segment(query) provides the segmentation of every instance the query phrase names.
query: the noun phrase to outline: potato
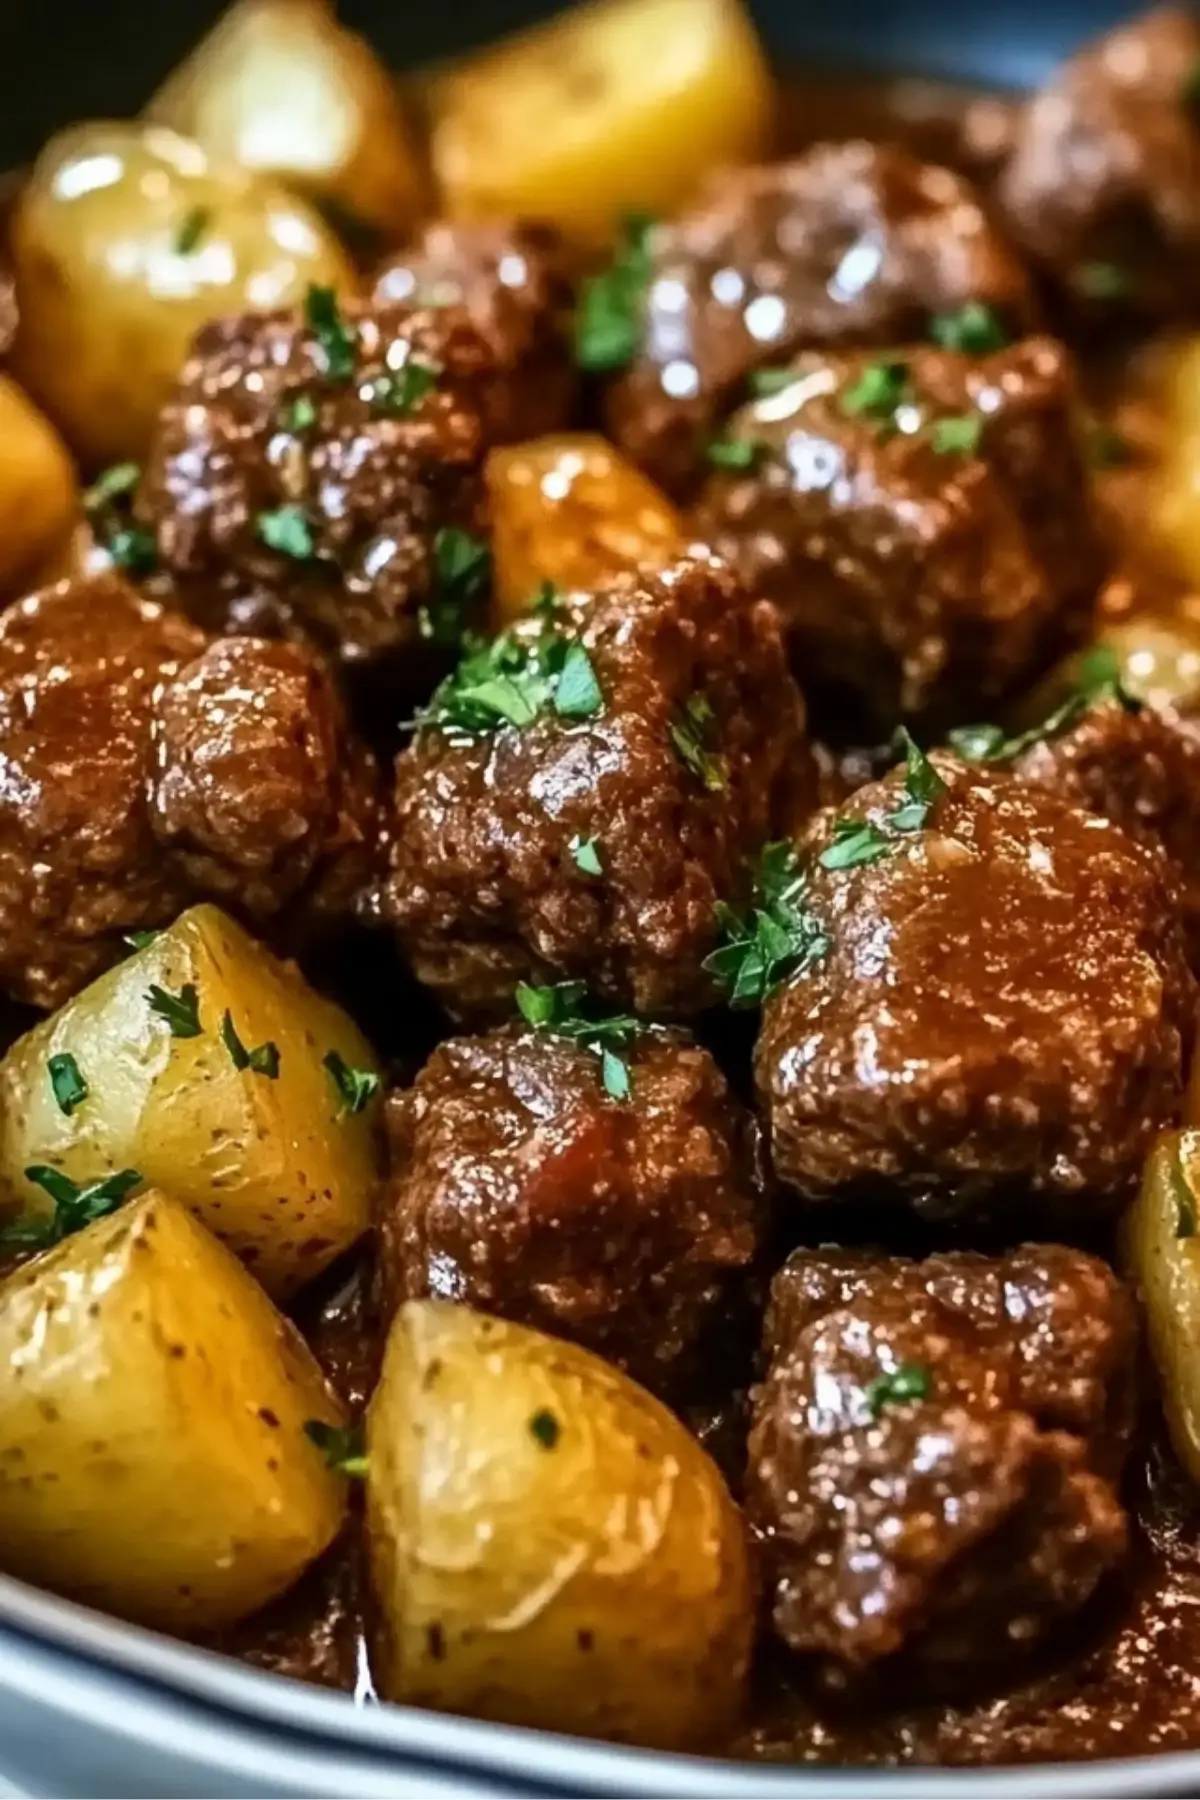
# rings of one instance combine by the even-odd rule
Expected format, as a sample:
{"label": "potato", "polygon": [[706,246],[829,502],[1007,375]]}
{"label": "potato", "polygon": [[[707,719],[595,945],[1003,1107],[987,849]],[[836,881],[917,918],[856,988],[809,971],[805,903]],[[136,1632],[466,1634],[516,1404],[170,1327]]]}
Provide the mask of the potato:
{"label": "potato", "polygon": [[446,209],[452,216],[471,217],[511,213],[553,220],[582,238],[607,242],[617,216],[631,209],[663,214],[673,210],[714,163],[748,161],[762,149],[769,135],[772,95],[770,76],[751,24],[737,0],[594,0],[450,70],[431,86],[431,159]]}
{"label": "potato", "polygon": [[275,177],[320,202],[332,203],[355,219],[395,235],[413,222],[424,188],[420,165],[401,107],[396,84],[360,37],[341,27],[326,0],[238,0],[152,99],[145,116],[194,138],[215,156]]}
{"label": "potato", "polygon": [[212,317],[297,303],[311,281],[353,289],[354,275],[332,232],[312,209],[276,184],[214,161],[198,145],[164,128],[127,123],[91,123],[71,128],[54,138],[40,156],[13,214],[11,236],[20,318],[11,364],[17,376],[54,419],[80,458],[91,467],[143,456],[158,410],[172,387],[197,328]]}
{"label": "potato", "polygon": [[493,531],[494,588],[499,627],[524,612],[544,581],[561,589],[590,591],[610,577],[642,563],[660,567],[677,555],[685,540],[682,520],[667,498],[601,436],[588,434],[554,435],[491,452],[485,467]]}
{"label": "potato", "polygon": [[[1171,1439],[1179,1458],[1193,1480],[1200,1484],[1200,1130],[1192,1128],[1161,1134],[1148,1160],[1140,1192],[1122,1222],[1123,1259],[1138,1287],[1143,1304],[1149,1346],[1160,1376],[1162,1402]],[[1187,1109],[1193,1119],[1198,1110],[1194,1093]]]}
{"label": "potato", "polygon": [[75,526],[80,502],[78,484],[72,459],[56,430],[10,377],[0,374],[0,599],[15,598],[35,582],[39,571],[65,552]]}
{"label": "potato", "polygon": [[151,1190],[27,1264],[0,1285],[0,1566],[8,1572],[138,1621],[175,1630],[210,1629],[244,1617],[286,1589],[337,1534],[345,1508],[345,1486],[304,1435],[306,1420],[342,1424],[342,1412],[302,1339],[236,1260],[177,1202]]}
{"label": "potato", "polygon": [[753,1627],[753,1604],[743,1523],[715,1467],[675,1417],[619,1371],[579,1347],[439,1301],[403,1305],[390,1334],[380,1383],[368,1413],[367,1535],[369,1561],[379,1619],[373,1669],[382,1696],[508,1722],[672,1748],[720,1741],[740,1710]]}
{"label": "potato", "polygon": [[[47,1164],[82,1182],[130,1166],[190,1208],[252,1268],[271,1295],[285,1298],[318,1273],[367,1229],[377,1164],[377,1106],[349,1113],[323,1060],[332,1053],[377,1080],[377,1065],[365,1040],[344,1013],[312,992],[297,973],[277,961],[213,906],[196,907],[21,1038],[0,1064],[0,1210],[45,1217],[51,1201],[23,1172],[32,1164]],[[194,985],[199,1035],[179,1037],[147,1000],[152,985],[175,997]],[[237,1037],[246,1050],[276,1045],[278,1077],[236,1066],[222,1027],[227,1008]],[[64,1112],[50,1077],[55,1058],[70,1057],[87,1088],[87,1097]]]}

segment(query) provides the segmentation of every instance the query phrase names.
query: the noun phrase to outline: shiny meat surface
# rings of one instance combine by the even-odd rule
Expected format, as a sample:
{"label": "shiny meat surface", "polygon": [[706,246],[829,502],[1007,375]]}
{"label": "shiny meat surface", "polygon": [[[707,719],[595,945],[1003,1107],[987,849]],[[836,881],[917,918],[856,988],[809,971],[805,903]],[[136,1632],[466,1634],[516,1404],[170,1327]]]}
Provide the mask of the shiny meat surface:
{"label": "shiny meat surface", "polygon": [[889,1684],[968,1691],[1031,1650],[1083,1605],[1126,1548],[1126,1522],[1117,1489],[1133,1416],[1134,1313],[1131,1300],[1105,1263],[1059,1246],[1028,1245],[999,1260],[968,1254],[930,1257],[925,1263],[855,1251],[796,1251],[776,1278],[764,1337],[769,1369],[754,1399],[746,1504],[763,1541],[774,1629],[791,1650],[816,1659],[820,1677],[836,1688],[890,1658]]}
{"label": "shiny meat surface", "polygon": [[[935,765],[947,787],[919,831],[899,831],[890,823],[906,800],[903,771],[856,792],[840,817],[872,825],[890,846],[871,861],[813,872],[809,899],[829,938],[825,960],[768,999],[754,1058],[776,1174],[809,1204],[871,1196],[929,1217],[977,1220],[1036,1202],[1038,1218],[1067,1224],[1110,1214],[1129,1197],[1155,1133],[1178,1117],[1195,1000],[1173,874],[1165,855],[1130,838],[1118,827],[997,770],[976,771],[939,754]],[[835,841],[835,818],[828,810],[815,820],[807,842],[819,860]]]}
{"label": "shiny meat surface", "polygon": [[598,1055],[564,1039],[512,1025],[483,1037],[452,1039],[438,1049],[411,1089],[391,1094],[387,1109],[391,1169],[380,1204],[381,1279],[392,1304],[429,1295],[461,1302],[581,1342],[661,1394],[679,1398],[711,1365],[750,1295],[750,1277],[763,1249],[766,1219],[751,1119],[733,1099],[708,1051],[658,1029],[641,1034],[628,1054],[631,1094],[626,1102],[606,1094]]}
{"label": "shiny meat surface", "polygon": [[[703,558],[676,563],[660,574],[623,577],[593,598],[572,599],[556,631],[587,648],[601,700],[593,716],[573,720],[546,707],[532,722],[477,734],[427,724],[397,761],[390,873],[380,903],[416,973],[457,1016],[507,1014],[517,980],[586,979],[596,996],[650,1014],[691,1014],[712,1001],[716,989],[700,966],[717,941],[716,903],[737,898],[747,885],[747,859],[812,806],[814,783],[800,697],[787,671],[774,609],[753,597],[720,565]],[[593,845],[599,872],[579,865],[578,845]],[[519,630],[534,642],[544,627],[535,619]]]}
{"label": "shiny meat surface", "polygon": [[948,170],[922,163],[902,149],[853,141],[816,145],[794,161],[714,175],[695,209],[654,230],[640,354],[607,394],[606,418],[616,442],[671,492],[686,492],[703,470],[705,447],[726,416],[745,400],[752,371],[785,361],[805,346],[857,343],[887,345],[927,336],[932,317],[977,299],[1017,328],[1034,318],[1029,278],[967,182]]}

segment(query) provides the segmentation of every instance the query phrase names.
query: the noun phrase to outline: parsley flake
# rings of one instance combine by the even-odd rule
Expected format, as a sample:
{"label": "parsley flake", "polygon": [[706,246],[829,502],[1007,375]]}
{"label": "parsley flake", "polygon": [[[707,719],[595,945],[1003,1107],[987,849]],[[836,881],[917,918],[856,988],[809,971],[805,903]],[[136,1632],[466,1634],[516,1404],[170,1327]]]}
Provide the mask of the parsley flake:
{"label": "parsley flake", "polygon": [[901,1363],[892,1371],[878,1376],[867,1385],[864,1396],[868,1410],[873,1419],[878,1419],[885,1406],[926,1398],[932,1390],[932,1378],[928,1369],[917,1363]]}
{"label": "parsley flake", "polygon": [[369,1460],[366,1453],[364,1433],[361,1426],[340,1427],[317,1419],[304,1422],[304,1433],[323,1456],[326,1467],[349,1478],[364,1478],[369,1471]]}
{"label": "parsley flake", "polygon": [[199,205],[188,212],[181,223],[174,242],[174,251],[181,256],[191,255],[199,246],[211,225],[213,216],[211,208]]}
{"label": "parsley flake", "polygon": [[309,519],[304,506],[295,502],[288,502],[271,511],[264,511],[258,515],[256,523],[258,535],[269,547],[281,554],[300,561],[312,559],[315,555],[315,544]]}
{"label": "parsley flake", "polygon": [[600,876],[603,872],[597,838],[583,839],[577,835],[571,839],[569,847],[575,865],[581,872],[593,876]]}
{"label": "parsley flake", "polygon": [[302,392],[292,397],[285,405],[283,412],[284,421],[289,430],[301,432],[311,428],[316,422],[318,414],[316,404],[311,395]]}
{"label": "parsley flake", "polygon": [[108,537],[105,547],[117,567],[131,574],[150,574],[157,566],[157,545],[155,537],[149,532],[139,527],[130,526],[117,529]]}
{"label": "parsley flake", "polygon": [[562,635],[556,589],[545,588],[534,616],[500,634],[492,643],[473,646],[437,690],[417,724],[472,736],[489,734],[505,724],[521,729],[549,710],[566,719],[590,718],[602,709],[603,696],[591,657],[583,644]]}
{"label": "parsley flake", "polygon": [[110,466],[84,493],[82,502],[85,513],[93,521],[98,539],[117,567],[134,576],[152,573],[158,562],[156,537],[152,533],[132,522],[131,508],[141,473],[138,463],[127,461]]}
{"label": "parsley flake", "polygon": [[82,501],[85,512],[90,516],[104,511],[116,501],[132,495],[136,489],[140,479],[141,469],[135,461],[126,461],[111,466],[102,473],[93,484],[83,492]]}
{"label": "parsley flake", "polygon": [[705,694],[698,692],[690,696],[668,725],[670,740],[677,755],[687,768],[699,778],[705,788],[712,792],[722,791],[727,783],[723,760],[711,752],[710,745],[715,716],[710,702]]}
{"label": "parsley flake", "polygon": [[48,1058],[47,1067],[54,1098],[61,1112],[68,1117],[88,1098],[88,1085],[81,1072],[76,1058],[71,1053],[59,1053]]}
{"label": "parsley flake", "polygon": [[944,349],[972,355],[983,355],[1005,348],[1011,340],[1001,318],[988,305],[972,299],[956,311],[936,315],[931,322],[931,334],[935,342]]}
{"label": "parsley flake", "polygon": [[878,827],[869,821],[848,817],[840,817],[834,821],[832,842],[818,856],[819,865],[829,871],[844,870],[873,863],[890,854],[895,846],[890,838]]}
{"label": "parsley flake", "polygon": [[904,748],[906,760],[905,803],[887,817],[887,823],[896,831],[907,832],[923,829],[933,804],[947,792],[946,784],[930,760],[915,742],[905,728],[901,727],[897,739]]}
{"label": "parsley flake", "polygon": [[707,455],[709,462],[715,467],[732,470],[748,470],[754,467],[766,450],[766,446],[759,440],[744,438],[723,438],[713,440],[708,444]]}
{"label": "parsley flake", "polygon": [[882,823],[889,831],[871,821],[845,815],[834,820],[832,840],[818,857],[819,866],[830,871],[844,870],[873,863],[897,850],[900,842],[889,833],[910,833],[924,828],[933,804],[946,792],[946,785],[929,759],[905,729],[901,727],[897,743],[905,749],[905,781],[903,802],[884,817]]}
{"label": "parsley flake", "polygon": [[307,323],[315,338],[325,373],[332,382],[347,383],[354,377],[356,333],[342,317],[335,288],[311,283],[306,291],[305,310]]}
{"label": "parsley flake", "polygon": [[1076,670],[1073,691],[1043,721],[1010,738],[999,725],[983,723],[957,728],[949,733],[949,744],[964,760],[979,764],[1014,760],[1039,742],[1049,741],[1071,729],[1093,706],[1107,700],[1113,700],[1130,712],[1140,711],[1141,701],[1126,688],[1122,679],[1119,659],[1111,646],[1102,644],[1096,646],[1083,657]]}
{"label": "parsley flake", "polygon": [[883,423],[890,423],[896,410],[908,395],[908,363],[901,361],[879,362],[867,365],[853,385],[843,391],[840,397],[840,407],[849,416],[861,416]]}
{"label": "parsley flake", "polygon": [[381,411],[398,416],[408,416],[435,387],[442,365],[411,358],[400,369],[378,376],[368,385],[367,394],[371,404]]}
{"label": "parsley flake", "polygon": [[111,1213],[144,1181],[139,1171],[130,1168],[116,1172],[82,1187],[60,1170],[47,1165],[31,1165],[24,1170],[25,1179],[42,1189],[54,1203],[54,1213],[49,1219],[33,1218],[5,1228],[0,1234],[0,1242],[37,1249],[47,1248]]}
{"label": "parsley flake", "polygon": [[441,647],[454,647],[462,644],[472,603],[486,584],[490,571],[490,553],[486,545],[467,531],[452,527],[439,529],[434,540],[434,570],[436,585],[432,598],[419,609],[418,624],[421,637]]}
{"label": "parsley flake", "polygon": [[185,983],[177,995],[153,983],[145,994],[152,1011],[168,1023],[172,1036],[185,1039],[202,1035],[197,988],[193,983]]}
{"label": "parsley flake", "polygon": [[636,355],[642,340],[642,308],[651,273],[650,241],[654,220],[637,214],[626,219],[617,252],[609,269],[584,282],[576,322],[576,361],[582,369],[592,372],[611,372],[627,366]]}
{"label": "parsley flake", "polygon": [[135,931],[124,934],[123,941],[135,951],[141,951],[150,945],[161,933],[161,929],[149,929]]}
{"label": "parsley flake", "polygon": [[603,703],[601,691],[590,656],[583,644],[574,641],[568,647],[554,690],[553,700],[555,711],[561,716],[571,718],[588,718],[600,711]]}
{"label": "parsley flake", "polygon": [[561,1434],[561,1427],[557,1416],[548,1408],[541,1408],[532,1415],[529,1421],[529,1432],[544,1451],[553,1451],[557,1445]]}
{"label": "parsley flake", "polygon": [[600,1058],[602,1086],[610,1097],[622,1103],[630,1097],[631,1077],[625,1052],[630,1042],[643,1027],[643,1021],[631,1015],[593,1016],[588,1009],[586,985],[582,982],[569,981],[544,987],[520,982],[515,993],[517,1007],[523,1019],[530,1027],[577,1043]]}
{"label": "parsley flake", "polygon": [[978,416],[949,417],[938,420],[933,424],[932,439],[934,450],[939,454],[974,454],[978,449],[982,432],[982,419]]}
{"label": "parsley flake", "polygon": [[342,1105],[342,1114],[356,1115],[361,1114],[380,1088],[381,1078],[375,1071],[349,1066],[337,1051],[330,1051],[322,1060]]}
{"label": "parsley flake", "polygon": [[277,1045],[272,1041],[267,1041],[252,1049],[246,1047],[238,1036],[230,1010],[226,1009],[222,1019],[221,1032],[222,1040],[236,1070],[260,1074],[272,1080],[277,1079],[280,1065],[280,1054]]}
{"label": "parsley flake", "polygon": [[777,842],[765,846],[754,879],[752,904],[744,913],[722,904],[716,914],[725,942],[706,959],[703,966],[726,991],[731,1008],[740,1009],[760,1004],[782,983],[806,972],[824,958],[830,946],[826,931],[808,905],[808,877],[791,843]]}
{"label": "parsley flake", "polygon": [[800,379],[795,370],[786,368],[769,367],[753,371],[749,378],[750,391],[756,398],[768,398],[786,390]]}

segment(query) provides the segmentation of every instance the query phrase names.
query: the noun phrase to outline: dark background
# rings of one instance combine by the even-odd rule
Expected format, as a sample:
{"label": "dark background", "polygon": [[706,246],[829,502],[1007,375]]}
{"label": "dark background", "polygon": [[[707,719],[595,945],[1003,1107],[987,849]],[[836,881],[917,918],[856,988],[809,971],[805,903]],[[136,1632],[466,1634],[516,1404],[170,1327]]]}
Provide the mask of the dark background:
{"label": "dark background", "polygon": [[[1088,33],[1127,14],[1145,0],[759,0],[751,7],[773,52],[795,61],[910,68],[1016,85],[1027,84]],[[0,164],[16,162],[33,151],[50,131],[76,117],[133,114],[181,54],[223,9],[220,0],[0,0]],[[396,67],[410,66],[456,50],[557,10],[553,0],[342,0],[341,15],[368,35]]]}

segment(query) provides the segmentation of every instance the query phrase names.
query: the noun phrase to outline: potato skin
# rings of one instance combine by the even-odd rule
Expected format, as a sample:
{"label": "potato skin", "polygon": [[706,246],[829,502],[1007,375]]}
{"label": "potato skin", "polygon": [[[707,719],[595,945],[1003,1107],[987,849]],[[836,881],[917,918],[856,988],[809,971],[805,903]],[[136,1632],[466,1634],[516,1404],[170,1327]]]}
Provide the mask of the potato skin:
{"label": "potato skin", "polygon": [[152,1189],[24,1266],[0,1285],[0,1563],[8,1572],[143,1623],[182,1632],[214,1628],[244,1617],[286,1589],[335,1537],[345,1511],[345,1485],[303,1435],[307,1419],[342,1423],[341,1409],[300,1337],[230,1254],[179,1204]]}
{"label": "potato skin", "polygon": [[[1161,1134],[1148,1157],[1140,1193],[1123,1218],[1121,1232],[1123,1260],[1137,1286],[1145,1317],[1147,1339],[1158,1372],[1161,1398],[1170,1437],[1178,1457],[1193,1480],[1200,1483],[1200,1129],[1191,1128]],[[1199,1111],[1194,1094],[1184,1112],[1194,1120]]]}
{"label": "potato skin", "polygon": [[52,559],[64,555],[73,533],[79,508],[79,488],[72,459],[54,427],[10,377],[0,374],[0,600],[15,598],[36,583]]}
{"label": "potato skin", "polygon": [[[315,211],[274,183],[216,163],[195,143],[163,127],[101,122],[74,126],[51,140],[38,159],[14,211],[10,239],[21,319],[10,363],[19,380],[49,413],[84,464],[94,467],[126,458],[142,459],[158,409],[168,396],[197,328],[215,316],[298,303],[311,281],[353,292],[355,277],[337,241]],[[200,234],[193,248],[181,249],[189,225]]]}
{"label": "potato skin", "polygon": [[[247,1264],[272,1296],[285,1298],[314,1277],[367,1229],[377,1164],[377,1107],[347,1116],[322,1058],[334,1050],[352,1067],[376,1069],[369,1045],[344,1013],[317,995],[215,907],[191,908],[147,946],[101,977],[16,1043],[0,1066],[0,1113],[7,1125],[0,1143],[0,1212],[46,1213],[49,1199],[22,1174],[30,1164],[48,1163],[82,1182],[130,1166],[195,1212]],[[201,1036],[177,1038],[145,999],[152,983],[176,994],[190,981],[197,989]],[[244,1047],[273,1041],[279,1049],[278,1079],[236,1068],[220,1031],[226,1008]],[[46,1068],[57,1054],[73,1054],[89,1087],[88,1098],[67,1116],[56,1104]]]}
{"label": "potato skin", "polygon": [[718,1743],[738,1717],[751,1643],[754,1607],[743,1522],[715,1467],[674,1416],[617,1370],[579,1347],[443,1302],[422,1301],[401,1308],[388,1341],[382,1377],[368,1412],[367,1536],[378,1618],[373,1667],[382,1697],[513,1723],[674,1749]]}

